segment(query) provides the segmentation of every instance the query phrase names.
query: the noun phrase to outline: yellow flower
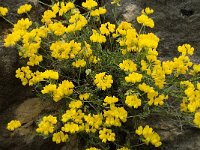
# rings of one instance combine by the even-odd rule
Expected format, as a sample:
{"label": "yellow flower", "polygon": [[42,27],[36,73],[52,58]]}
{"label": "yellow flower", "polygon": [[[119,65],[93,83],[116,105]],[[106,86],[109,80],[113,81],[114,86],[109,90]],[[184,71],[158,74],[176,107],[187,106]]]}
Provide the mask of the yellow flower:
{"label": "yellow flower", "polygon": [[42,94],[50,93],[50,92],[54,93],[55,92],[57,88],[55,84],[49,84],[44,87],[43,88],[42,92],[41,90]]}
{"label": "yellow flower", "polygon": [[27,18],[24,19],[23,17],[20,21],[19,19],[16,25],[15,23],[14,26],[13,31],[22,30],[26,30],[32,25],[32,21],[31,21]]}
{"label": "yellow flower", "polygon": [[90,14],[91,16],[98,17],[99,19],[100,15],[102,15],[106,13],[106,9],[102,7],[99,7],[99,8],[91,11]]}
{"label": "yellow flower", "polygon": [[58,144],[62,142],[66,142],[68,138],[68,135],[63,133],[64,132],[60,131],[58,132],[53,134],[52,140],[54,143],[55,141],[57,145]]}
{"label": "yellow flower", "polygon": [[101,43],[105,43],[106,41],[106,37],[103,35],[98,33],[96,30],[92,29],[93,34],[90,36],[90,40],[93,42]]}
{"label": "yellow flower", "polygon": [[32,7],[30,4],[27,4],[20,6],[18,10],[17,11],[18,14],[21,14],[26,13],[30,11]]}
{"label": "yellow flower", "polygon": [[20,31],[22,30],[17,30],[19,31],[16,31],[12,33],[7,35],[7,36],[4,40],[4,46],[6,47],[15,46],[18,41],[20,41],[22,32]]}
{"label": "yellow flower", "polygon": [[116,126],[120,127],[121,126],[121,122],[125,122],[127,121],[127,117],[128,113],[127,112],[124,108],[125,107],[116,107],[115,104],[111,104],[110,107],[110,109],[106,111],[105,109],[104,112],[104,117],[106,118],[105,123],[106,126],[108,127],[112,126]]}
{"label": "yellow flower", "polygon": [[7,125],[7,130],[12,131],[13,131],[21,126],[21,122],[17,120],[11,120]]}
{"label": "yellow flower", "polygon": [[60,22],[56,23],[53,23],[52,25],[52,23],[48,25],[48,27],[50,30],[51,31],[56,35],[59,36],[63,35],[65,33],[66,27]]}
{"label": "yellow flower", "polygon": [[6,16],[7,12],[8,14],[8,9],[5,7],[0,7],[0,16]]}
{"label": "yellow flower", "polygon": [[154,14],[154,10],[148,7],[146,7],[146,8],[142,10],[142,14],[144,14],[144,13],[148,15],[152,14],[153,12]]}
{"label": "yellow flower", "polygon": [[61,84],[60,83],[57,89],[53,94],[53,99],[56,103],[57,102],[63,98],[63,97],[71,95],[73,92],[74,84],[71,82],[67,80],[63,80]]}
{"label": "yellow flower", "polygon": [[80,100],[85,100],[89,99],[90,93],[83,93],[85,94],[80,94],[79,97]]}
{"label": "yellow flower", "polygon": [[137,21],[138,23],[148,27],[153,28],[154,26],[154,21],[146,15],[144,14],[140,15],[142,16],[137,17]]}
{"label": "yellow flower", "polygon": [[[149,48],[156,49],[158,47],[159,39],[156,35],[152,33],[147,33],[149,34],[140,34],[138,37],[138,44],[139,48],[142,48],[140,49],[147,47],[145,48]],[[156,51],[152,51],[155,53],[156,53]]]}
{"label": "yellow flower", "polygon": [[128,76],[125,77],[126,82],[136,83],[137,82],[141,82],[143,75],[135,72],[130,73]]}
{"label": "yellow flower", "polygon": [[122,61],[124,62],[119,64],[120,69],[121,69],[125,71],[133,72],[137,70],[137,66],[132,60],[128,59]]}
{"label": "yellow flower", "polygon": [[178,51],[182,53],[182,55],[187,55],[185,54],[193,55],[194,52],[194,48],[190,46],[192,45],[188,44],[183,44],[182,46],[178,46]]}
{"label": "yellow flower", "polygon": [[74,4],[75,3],[69,2],[65,4],[64,2],[61,2],[60,6],[61,5],[60,11],[59,9],[59,16],[61,16],[67,12],[75,7]]}
{"label": "yellow flower", "polygon": [[141,126],[140,125],[136,131],[135,130],[136,134],[140,135],[138,136],[142,136],[144,137],[143,142],[148,145],[150,143],[156,147],[162,146],[160,145],[162,144],[160,140],[160,136],[155,132],[154,132],[152,128],[150,128],[147,124],[144,128]]}
{"label": "yellow flower", "polygon": [[16,73],[15,77],[20,79],[22,83],[23,86],[24,84],[24,86],[29,83],[29,81],[33,76],[33,74],[29,67],[30,66],[25,66],[27,67],[22,67],[17,69],[16,72]]}
{"label": "yellow flower", "polygon": [[113,82],[112,77],[111,75],[106,75],[106,73],[104,72],[97,74],[95,76],[94,84],[95,83],[97,87],[103,90],[106,90],[107,88],[111,88]]}
{"label": "yellow flower", "polygon": [[44,23],[48,24],[52,23],[52,20],[51,19],[56,17],[56,13],[55,13],[51,10],[46,10],[43,15],[42,18],[41,22],[42,21]]}
{"label": "yellow flower", "polygon": [[199,128],[200,128],[200,112],[196,112],[194,116],[194,120],[193,121],[195,125]]}
{"label": "yellow flower", "polygon": [[99,131],[99,137],[102,141],[102,142],[106,143],[108,141],[113,141],[111,142],[115,141],[115,133],[113,133],[111,129],[109,129],[103,128],[103,129]]}
{"label": "yellow flower", "polygon": [[98,4],[96,1],[92,0],[86,0],[86,2],[83,2],[82,5],[83,7],[89,10],[90,10],[95,7],[99,5]]}
{"label": "yellow flower", "polygon": [[134,132],[138,135],[142,135],[143,131],[143,127],[141,126],[139,126],[137,130]]}
{"label": "yellow flower", "polygon": [[82,101],[78,100],[74,100],[70,102],[69,107],[71,109],[77,109],[81,108],[83,104]]}
{"label": "yellow flower", "polygon": [[41,74],[42,77],[46,79],[51,79],[58,80],[59,76],[59,73],[56,71],[51,70],[47,70]]}
{"label": "yellow flower", "polygon": [[86,65],[86,61],[83,59],[80,59],[76,60],[76,61],[72,63],[72,67],[73,66],[77,68],[85,67]]}
{"label": "yellow flower", "polygon": [[101,24],[100,31],[103,36],[105,33],[106,36],[111,35],[109,34],[115,32],[115,25],[110,23],[111,22],[108,22],[104,24]]}
{"label": "yellow flower", "polygon": [[114,96],[113,97],[107,96],[106,97],[104,100],[105,104],[104,102],[104,105],[110,104],[110,105],[115,103],[118,102],[118,98]]}
{"label": "yellow flower", "polygon": [[41,133],[45,135],[48,135],[49,133],[53,133],[54,129],[54,126],[57,122],[57,118],[52,116],[53,115],[48,115],[50,116],[45,116],[41,119],[43,120],[38,124],[38,129],[37,127],[36,132]]}
{"label": "yellow flower", "polygon": [[74,133],[80,131],[81,129],[78,124],[71,122],[64,124],[64,126],[60,129],[63,131],[67,133]]}
{"label": "yellow flower", "polygon": [[126,97],[125,103],[130,107],[139,108],[137,107],[141,106],[141,100],[136,96],[138,95],[130,95]]}
{"label": "yellow flower", "polygon": [[30,58],[29,56],[29,62],[28,60],[27,65],[31,66],[38,65],[39,65],[39,64],[43,59],[42,55],[37,55],[33,54]]}
{"label": "yellow flower", "polygon": [[84,119],[86,122],[84,130],[88,133],[92,132],[93,133],[97,131],[99,129],[100,129],[101,126],[103,122],[103,118],[102,114],[98,114],[94,115],[88,114],[89,115],[84,115]]}
{"label": "yellow flower", "polygon": [[77,13],[76,13],[70,17],[69,22],[70,23],[66,29],[66,32],[69,33],[70,32],[81,31],[84,26],[86,26],[87,22],[88,22],[86,18],[82,15]]}

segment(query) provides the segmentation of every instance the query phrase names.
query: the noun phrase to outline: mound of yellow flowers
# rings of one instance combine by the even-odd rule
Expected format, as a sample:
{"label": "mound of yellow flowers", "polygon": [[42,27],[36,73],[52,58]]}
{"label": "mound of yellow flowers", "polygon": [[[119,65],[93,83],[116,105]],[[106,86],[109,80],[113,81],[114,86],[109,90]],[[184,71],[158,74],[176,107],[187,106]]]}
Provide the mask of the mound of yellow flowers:
{"label": "mound of yellow flowers", "polygon": [[[137,31],[130,23],[122,21],[116,24],[103,20],[102,17],[106,12],[106,8],[98,5],[97,1],[93,0],[87,0],[82,3],[82,7],[85,11],[82,14],[72,1],[64,2],[59,2],[52,4],[50,9],[46,10],[41,17],[41,22],[37,23],[33,22],[28,14],[31,10],[32,6],[26,4],[18,8],[18,14],[24,14],[28,18],[23,18],[14,24],[12,31],[4,40],[4,46],[7,47],[13,46],[17,47],[20,58],[25,60],[26,64],[16,70],[16,77],[21,81],[24,86],[32,86],[35,90],[39,91],[44,99],[60,103],[61,107],[54,115],[43,116],[39,122],[36,132],[46,137],[52,137],[52,141],[58,144],[62,142],[67,142],[72,134],[78,134],[84,141],[84,148],[88,150],[108,149],[112,146],[119,150],[123,150],[134,149],[134,145],[143,143],[147,145],[150,144],[157,147],[162,146],[161,137],[147,123],[150,116],[154,114],[166,117],[163,110],[170,109],[168,101],[173,100],[180,103],[180,114],[184,120],[185,115],[195,116],[193,120],[186,120],[189,122],[193,122],[195,126],[200,127],[200,85],[199,81],[200,75],[200,64],[193,64],[189,57],[194,54],[194,48],[189,44],[184,44],[178,47],[179,57],[164,61],[159,60],[157,48],[159,43],[159,38],[153,33],[146,33],[145,28],[153,28],[155,24],[151,16],[155,10],[147,7],[141,11],[141,15],[137,17],[137,21],[141,26],[141,30]],[[16,121],[11,121],[8,125],[7,130],[13,130],[22,125]],[[0,7],[0,16],[6,19],[8,8]],[[119,5],[119,1],[116,0],[111,3]]]}

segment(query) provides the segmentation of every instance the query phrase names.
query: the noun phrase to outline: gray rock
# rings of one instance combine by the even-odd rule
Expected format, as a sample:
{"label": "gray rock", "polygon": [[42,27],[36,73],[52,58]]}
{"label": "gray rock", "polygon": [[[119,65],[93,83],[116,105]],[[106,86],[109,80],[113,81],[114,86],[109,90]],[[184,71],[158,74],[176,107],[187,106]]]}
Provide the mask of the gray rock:
{"label": "gray rock", "polygon": [[17,102],[18,99],[23,99],[27,97],[27,96],[31,96],[30,89],[28,88],[23,87],[20,83],[15,77],[15,72],[18,67],[18,53],[16,49],[14,48],[7,48],[3,47],[3,42],[0,42],[0,74],[1,72],[0,79],[0,112],[5,109],[12,103]]}
{"label": "gray rock", "polygon": [[[41,99],[37,98],[26,99],[25,101],[18,105],[14,105],[2,113],[0,115],[1,120],[0,127],[0,149],[3,150],[8,150],[6,149],[13,150],[41,150],[52,150],[57,149],[59,150],[62,146],[63,148],[63,144],[58,145],[52,142],[51,138],[48,138],[44,140],[42,136],[38,135],[35,130],[36,130],[37,126],[38,120],[40,120],[43,115],[44,112],[54,111],[58,108],[53,101],[42,101]],[[14,119],[19,120],[22,124],[22,126],[14,131],[12,132],[7,130],[6,127],[8,122],[9,122]]]}

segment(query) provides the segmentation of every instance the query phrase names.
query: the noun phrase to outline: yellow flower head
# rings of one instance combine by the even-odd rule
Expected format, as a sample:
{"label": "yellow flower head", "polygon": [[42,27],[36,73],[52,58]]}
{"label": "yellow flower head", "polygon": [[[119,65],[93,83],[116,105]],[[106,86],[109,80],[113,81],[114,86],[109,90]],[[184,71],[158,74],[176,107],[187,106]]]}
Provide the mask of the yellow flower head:
{"label": "yellow flower head", "polygon": [[17,11],[18,14],[21,14],[26,13],[30,11],[32,7],[30,4],[27,4],[20,6],[18,10]]}
{"label": "yellow flower head", "polygon": [[146,15],[144,14],[140,15],[142,16],[137,17],[137,21],[138,23],[148,27],[153,28],[154,26],[154,21]]}
{"label": "yellow flower head", "polygon": [[63,133],[64,132],[60,131],[58,132],[53,134],[52,140],[54,143],[55,141],[57,145],[58,144],[62,142],[66,142],[68,138],[68,135]]}
{"label": "yellow flower head", "polygon": [[105,72],[101,72],[103,73],[96,74],[94,82],[98,88],[103,89],[101,90],[106,90],[107,88],[111,88],[113,82],[112,77],[111,75],[106,75],[106,73]]}
{"label": "yellow flower head", "polygon": [[135,132],[137,135],[142,136],[143,136],[144,139],[143,140],[144,143],[148,145],[150,143],[156,147],[162,146],[160,145],[162,144],[160,140],[160,136],[154,131],[153,130],[152,128],[147,125],[143,128],[142,126],[139,126],[137,130]]}
{"label": "yellow flower head", "polygon": [[8,14],[8,9],[4,7],[0,7],[0,16],[6,16],[7,12]]}
{"label": "yellow flower head", "polygon": [[12,120],[7,124],[7,128],[9,131],[13,131],[21,126],[21,122],[17,120]]}
{"label": "yellow flower head", "polygon": [[125,103],[130,107],[139,108],[137,107],[141,106],[141,100],[136,96],[138,95],[133,94],[135,95],[130,95],[126,97]]}
{"label": "yellow flower head", "polygon": [[154,10],[148,7],[146,7],[146,8],[142,10],[142,14],[146,14],[149,15],[154,13]]}
{"label": "yellow flower head", "polygon": [[118,98],[114,96],[113,97],[109,96],[105,96],[107,97],[104,99],[105,104],[104,105],[110,104],[110,105],[115,103],[118,102]]}
{"label": "yellow flower head", "polygon": [[80,59],[76,60],[76,61],[72,63],[72,67],[73,66],[77,68],[85,67],[86,63],[87,62],[83,59]]}
{"label": "yellow flower head", "polygon": [[108,141],[115,141],[115,133],[113,133],[111,129],[109,129],[103,128],[103,129],[99,131],[99,137],[102,141],[102,142],[106,143]]}
{"label": "yellow flower head", "polygon": [[83,2],[82,5],[83,7],[89,10],[90,10],[95,7],[99,5],[98,4],[96,1],[92,0],[86,0],[86,2]]}
{"label": "yellow flower head", "polygon": [[200,128],[200,112],[196,112],[194,118],[193,122],[194,122],[195,125],[199,128]]}
{"label": "yellow flower head", "polygon": [[54,126],[57,122],[57,118],[51,115],[47,116],[45,116],[43,117],[41,122],[38,124],[38,129],[37,127],[36,132],[41,133],[45,135],[48,135],[49,133],[53,133],[54,129]]}

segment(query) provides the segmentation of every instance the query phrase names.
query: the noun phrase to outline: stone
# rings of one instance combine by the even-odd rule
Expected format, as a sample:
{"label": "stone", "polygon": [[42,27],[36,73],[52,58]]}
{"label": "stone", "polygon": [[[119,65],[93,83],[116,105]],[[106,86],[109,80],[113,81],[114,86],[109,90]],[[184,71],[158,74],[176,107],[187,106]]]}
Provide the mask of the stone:
{"label": "stone", "polygon": [[[52,142],[51,138],[49,138],[43,139],[42,135],[38,135],[36,132],[37,124],[41,118],[44,114],[44,112],[50,112],[48,111],[54,112],[58,109],[58,105],[57,105],[52,101],[45,100],[47,101],[45,101],[38,98],[30,98],[19,104],[15,104],[11,107],[2,113],[0,115],[1,120],[0,127],[0,149],[19,150],[23,149],[27,150],[36,149],[40,149],[44,150],[49,149],[53,150],[55,149],[59,149],[64,146],[61,144],[58,145]],[[18,120],[21,122],[22,126],[14,131],[12,132],[7,130],[6,127],[8,122],[9,122],[14,119]]]}

